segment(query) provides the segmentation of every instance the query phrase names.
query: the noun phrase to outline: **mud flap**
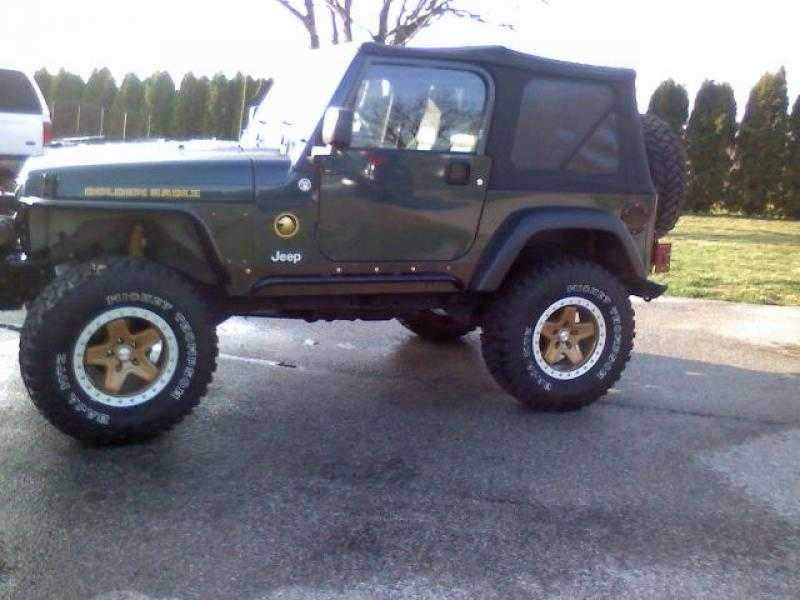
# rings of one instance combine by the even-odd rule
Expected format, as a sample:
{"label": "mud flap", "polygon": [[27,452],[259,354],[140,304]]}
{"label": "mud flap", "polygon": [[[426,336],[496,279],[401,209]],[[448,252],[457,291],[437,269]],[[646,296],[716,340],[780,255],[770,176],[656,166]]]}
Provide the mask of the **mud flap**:
{"label": "mud flap", "polygon": [[659,297],[665,293],[667,289],[666,285],[661,284],[644,279],[628,284],[628,293],[633,296],[642,297],[647,303]]}
{"label": "mud flap", "polygon": [[10,215],[14,211],[16,204],[16,198],[14,194],[9,192],[2,191],[2,183],[0,183],[0,215]]}

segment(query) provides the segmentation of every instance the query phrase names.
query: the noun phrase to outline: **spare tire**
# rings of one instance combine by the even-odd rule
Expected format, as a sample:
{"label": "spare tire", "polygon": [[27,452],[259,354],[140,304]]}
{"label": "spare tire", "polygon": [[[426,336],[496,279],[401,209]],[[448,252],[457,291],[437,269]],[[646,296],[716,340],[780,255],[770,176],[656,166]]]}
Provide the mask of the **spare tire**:
{"label": "spare tire", "polygon": [[666,122],[654,115],[642,115],[643,133],[651,177],[658,195],[657,215],[655,226],[655,238],[660,238],[673,229],[681,214],[684,203],[687,184],[687,159],[683,143]]}

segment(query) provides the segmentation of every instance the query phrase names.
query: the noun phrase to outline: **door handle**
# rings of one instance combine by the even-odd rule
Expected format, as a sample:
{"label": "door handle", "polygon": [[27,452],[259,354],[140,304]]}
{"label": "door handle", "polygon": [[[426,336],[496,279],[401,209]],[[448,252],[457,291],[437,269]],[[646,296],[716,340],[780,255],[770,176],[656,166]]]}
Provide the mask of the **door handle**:
{"label": "door handle", "polygon": [[466,185],[470,182],[471,167],[469,162],[459,161],[448,164],[445,175],[446,182],[451,185]]}

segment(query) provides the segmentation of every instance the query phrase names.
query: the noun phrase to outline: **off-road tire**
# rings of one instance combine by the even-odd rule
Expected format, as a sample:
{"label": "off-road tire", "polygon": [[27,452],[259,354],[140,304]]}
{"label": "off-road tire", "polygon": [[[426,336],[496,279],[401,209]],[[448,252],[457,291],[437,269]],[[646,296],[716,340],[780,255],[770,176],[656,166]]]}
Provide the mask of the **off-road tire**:
{"label": "off-road tire", "polygon": [[457,340],[475,330],[476,326],[455,319],[447,315],[441,315],[427,310],[418,312],[412,316],[398,319],[401,324],[424,340],[435,342],[448,342]]}
{"label": "off-road tire", "polygon": [[[76,439],[93,444],[125,443],[145,440],[170,429],[192,411],[206,391],[216,368],[217,338],[214,326],[201,296],[191,283],[173,271],[141,259],[118,258],[101,263],[76,265],[49,284],[31,305],[21,332],[20,349],[20,365],[23,379],[34,405],[57,428]],[[73,351],[80,332],[93,318],[120,307],[125,310],[144,309],[159,316],[174,333],[178,350],[176,370],[163,389],[149,401],[133,407],[112,407],[93,400],[76,379],[73,364]]]}
{"label": "off-road tire", "polygon": [[687,158],[683,143],[666,122],[654,115],[642,115],[642,127],[651,176],[658,195],[658,202],[655,229],[656,238],[662,237],[674,228],[683,210],[687,184]]}
{"label": "off-road tire", "polygon": [[[605,395],[619,378],[630,357],[634,336],[634,313],[626,290],[609,271],[593,263],[575,259],[563,259],[548,266],[542,265],[510,282],[502,289],[485,315],[482,325],[482,351],[487,367],[499,385],[526,407],[541,411],[571,411],[587,406]],[[585,299],[594,304],[605,319],[605,345],[594,367],[574,379],[562,380],[551,377],[539,365],[533,356],[533,336],[534,326],[547,309],[558,301],[574,297]]]}

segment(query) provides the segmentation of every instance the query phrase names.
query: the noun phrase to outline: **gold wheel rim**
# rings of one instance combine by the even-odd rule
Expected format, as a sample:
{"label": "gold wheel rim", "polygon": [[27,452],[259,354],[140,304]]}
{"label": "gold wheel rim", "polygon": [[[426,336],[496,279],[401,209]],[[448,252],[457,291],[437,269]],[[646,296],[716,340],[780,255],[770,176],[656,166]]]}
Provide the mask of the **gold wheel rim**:
{"label": "gold wheel rim", "polygon": [[579,306],[567,305],[555,312],[543,325],[541,329],[540,349],[545,362],[552,367],[567,372],[579,369],[588,361],[597,345],[598,333],[598,325],[591,312],[579,310]]}
{"label": "gold wheel rim", "polygon": [[94,367],[95,376],[92,377],[92,383],[103,393],[114,396],[139,394],[147,389],[161,376],[163,368],[163,353],[159,353],[159,358],[154,362],[152,355],[157,345],[165,348],[163,334],[150,322],[143,328],[134,328],[132,318],[120,318],[111,321],[100,328],[93,337],[102,340],[86,347],[83,358],[84,367]]}

